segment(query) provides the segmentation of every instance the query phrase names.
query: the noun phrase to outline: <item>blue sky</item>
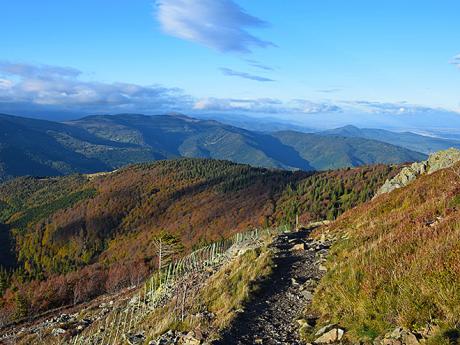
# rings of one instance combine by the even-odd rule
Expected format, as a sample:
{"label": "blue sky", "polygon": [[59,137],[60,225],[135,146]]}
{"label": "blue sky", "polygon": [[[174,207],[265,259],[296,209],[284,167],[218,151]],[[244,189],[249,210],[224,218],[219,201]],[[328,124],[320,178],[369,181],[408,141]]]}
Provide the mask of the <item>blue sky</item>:
{"label": "blue sky", "polygon": [[398,0],[375,1],[355,0],[234,0],[69,0],[65,1],[49,0],[34,1],[16,0],[0,2],[0,43],[0,109],[53,108],[85,113],[102,112],[138,111],[153,113],[172,110],[188,112],[233,112],[284,117],[309,114],[376,113],[395,115],[443,111],[460,111],[460,19],[460,1]]}

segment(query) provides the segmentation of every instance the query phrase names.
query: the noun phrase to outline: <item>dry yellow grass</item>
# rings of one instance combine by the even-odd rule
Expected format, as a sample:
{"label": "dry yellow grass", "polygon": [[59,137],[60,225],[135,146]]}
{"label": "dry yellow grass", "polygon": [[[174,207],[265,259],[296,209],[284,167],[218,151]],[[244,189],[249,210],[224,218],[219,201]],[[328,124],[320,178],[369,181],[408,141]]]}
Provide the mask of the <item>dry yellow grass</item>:
{"label": "dry yellow grass", "polygon": [[246,252],[245,254],[239,257],[221,270],[211,278],[199,295],[199,303],[205,305],[209,311],[214,313],[217,316],[213,322],[213,327],[220,330],[228,325],[235,315],[235,311],[241,308],[248,298],[251,292],[258,288],[254,282],[258,279],[268,276],[271,272],[272,263],[271,258],[271,252],[266,248],[257,248]]}
{"label": "dry yellow grass", "polygon": [[[228,326],[244,303],[248,299],[251,292],[257,289],[257,281],[270,274],[272,265],[270,250],[266,246],[258,248],[251,249],[224,265],[214,274],[204,281],[196,281],[195,288],[187,292],[185,319],[182,321],[177,309],[177,302],[174,298],[165,306],[154,311],[137,328],[147,330],[149,340],[154,338],[168,330],[188,331],[198,329],[203,332],[209,333],[213,336],[218,336],[218,331]],[[216,316],[209,320],[203,319],[195,316],[199,313],[205,311],[212,313]]]}

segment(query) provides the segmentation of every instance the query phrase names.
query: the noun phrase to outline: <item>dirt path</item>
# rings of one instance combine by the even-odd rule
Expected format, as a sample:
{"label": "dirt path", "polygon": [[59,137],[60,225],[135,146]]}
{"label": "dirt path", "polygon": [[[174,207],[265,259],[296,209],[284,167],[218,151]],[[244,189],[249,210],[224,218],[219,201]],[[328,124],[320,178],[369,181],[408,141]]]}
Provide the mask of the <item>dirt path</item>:
{"label": "dirt path", "polygon": [[[327,253],[327,245],[308,240],[308,231],[279,235],[272,245],[274,252],[274,260],[275,266],[272,276],[262,284],[261,289],[252,297],[250,302],[245,306],[244,310],[234,321],[229,329],[222,334],[222,339],[214,343],[215,345],[236,344],[301,344],[298,334],[299,324],[295,321],[300,318],[305,307],[310,301],[314,287],[322,274],[319,259]],[[296,245],[304,246],[305,250],[293,250]]]}

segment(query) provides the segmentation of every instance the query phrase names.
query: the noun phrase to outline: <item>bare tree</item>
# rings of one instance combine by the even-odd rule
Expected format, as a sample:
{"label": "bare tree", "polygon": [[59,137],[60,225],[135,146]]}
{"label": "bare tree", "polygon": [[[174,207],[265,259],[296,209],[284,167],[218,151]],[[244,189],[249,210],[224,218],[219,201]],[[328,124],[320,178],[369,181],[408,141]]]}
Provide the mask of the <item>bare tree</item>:
{"label": "bare tree", "polygon": [[152,240],[151,245],[155,250],[155,255],[158,256],[158,268],[161,269],[167,266],[173,259],[177,254],[183,251],[183,246],[177,238],[171,235],[167,234],[163,234]]}

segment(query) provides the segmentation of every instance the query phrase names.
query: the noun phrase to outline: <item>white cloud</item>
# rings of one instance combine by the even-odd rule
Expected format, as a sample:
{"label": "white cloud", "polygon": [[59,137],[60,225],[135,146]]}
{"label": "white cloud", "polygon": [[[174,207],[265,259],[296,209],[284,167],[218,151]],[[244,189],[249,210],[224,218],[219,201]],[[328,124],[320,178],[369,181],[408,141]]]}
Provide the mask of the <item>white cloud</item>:
{"label": "white cloud", "polygon": [[82,71],[69,67],[65,67],[46,65],[34,65],[30,64],[18,63],[0,62],[0,71],[6,74],[15,75],[21,77],[33,78],[31,77],[48,79],[59,78],[76,77],[80,75]]}
{"label": "white cloud", "polygon": [[5,90],[10,89],[12,85],[12,81],[8,80],[9,79],[4,79],[0,78],[0,91],[1,89]]}
{"label": "white cloud", "polygon": [[308,100],[297,99],[292,101],[293,107],[299,113],[307,114],[328,113],[340,112],[342,110],[340,106],[326,102],[320,102],[322,103],[308,101]]}
{"label": "white cloud", "polygon": [[81,72],[75,69],[51,66],[19,64],[0,62],[0,111],[7,109],[25,109],[30,113],[37,110],[63,110],[79,113],[105,113],[134,112],[149,113],[186,112],[194,110],[196,112],[210,112],[214,111],[231,113],[236,112],[260,114],[272,114],[282,116],[293,114],[301,116],[308,114],[341,114],[337,118],[350,114],[357,118],[368,115],[375,119],[394,118],[400,119],[424,116],[438,122],[439,114],[449,112],[444,109],[434,108],[402,102],[387,103],[383,102],[361,101],[336,102],[332,101],[313,101],[304,99],[282,100],[274,98],[243,99],[223,98],[208,98],[196,99],[176,88],[168,88],[157,85],[145,86],[128,83],[106,83],[82,80]]}
{"label": "white cloud", "polygon": [[241,52],[246,53],[250,52],[252,47],[264,47],[274,46],[272,42],[265,41],[249,33],[247,29],[253,27],[262,27],[266,25],[264,21],[247,13],[239,6],[231,0],[158,0],[156,15],[165,33],[186,40],[198,43],[223,52]]}
{"label": "white cloud", "polygon": [[205,98],[195,102],[194,107],[195,110],[208,111],[233,111],[259,113],[272,114],[311,114],[322,113],[341,112],[341,107],[327,103],[318,103],[305,100],[293,100],[285,102],[277,99],[266,98],[256,99],[236,99],[214,98]]}
{"label": "white cloud", "polygon": [[0,65],[0,103],[17,103],[33,105],[44,105],[72,107],[87,111],[105,111],[110,112],[114,111],[141,110],[150,112],[155,111],[168,111],[189,109],[192,105],[191,98],[178,89],[174,88],[166,88],[158,85],[144,86],[127,83],[105,83],[80,80],[81,72],[75,69],[50,66],[18,64],[3,62]]}

